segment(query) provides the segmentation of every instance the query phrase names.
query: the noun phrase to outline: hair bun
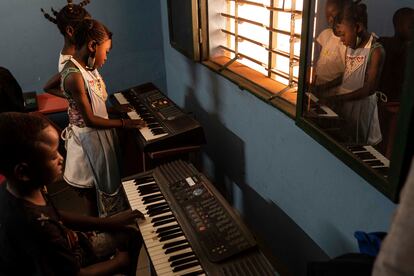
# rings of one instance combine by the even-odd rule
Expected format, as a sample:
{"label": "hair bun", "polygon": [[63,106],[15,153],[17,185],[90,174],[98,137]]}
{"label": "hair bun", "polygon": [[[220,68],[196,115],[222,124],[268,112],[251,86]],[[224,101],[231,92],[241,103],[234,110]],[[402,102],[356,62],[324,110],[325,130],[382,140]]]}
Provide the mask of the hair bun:
{"label": "hair bun", "polygon": [[90,0],[85,0],[79,3],[80,8],[81,7],[83,7],[89,4],[90,2]]}
{"label": "hair bun", "polygon": [[363,3],[361,3],[357,5],[357,10],[358,8],[361,12],[366,13],[367,11],[367,5]]}

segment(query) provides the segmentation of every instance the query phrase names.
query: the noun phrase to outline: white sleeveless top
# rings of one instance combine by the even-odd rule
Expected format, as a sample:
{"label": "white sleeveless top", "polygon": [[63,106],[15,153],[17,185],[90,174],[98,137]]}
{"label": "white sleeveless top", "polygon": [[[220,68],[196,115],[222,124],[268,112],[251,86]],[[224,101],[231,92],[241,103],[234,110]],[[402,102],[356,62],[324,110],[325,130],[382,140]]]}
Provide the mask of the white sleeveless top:
{"label": "white sleeveless top", "polygon": [[108,115],[106,105],[107,96],[108,97],[105,84],[102,78],[96,69],[92,71],[87,71],[72,57],[69,58],[80,71],[84,80],[85,86],[88,92],[91,103],[92,108],[94,115],[103,118],[108,119]]}
{"label": "white sleeveless top", "polygon": [[[340,115],[343,116],[352,127],[353,136],[354,138],[352,142],[357,144],[374,145],[379,143],[382,139],[378,117],[377,98],[375,93],[362,99],[344,102],[340,108]],[[372,43],[375,35],[372,33],[364,48],[353,49],[348,46],[346,53],[346,61],[345,70],[342,83],[337,92],[338,95],[350,93],[363,87],[365,80],[366,71],[371,50]]]}
{"label": "white sleeveless top", "polygon": [[72,56],[70,55],[63,55],[61,52],[59,56],[58,67],[58,72],[61,72],[63,69],[66,63]]}
{"label": "white sleeveless top", "polygon": [[341,76],[345,69],[345,58],[346,46],[341,42],[339,37],[335,36],[332,29],[328,28],[320,33],[316,40],[320,44],[322,48],[318,59],[316,64],[315,71],[317,77],[316,82],[317,85],[325,83],[333,80]]}

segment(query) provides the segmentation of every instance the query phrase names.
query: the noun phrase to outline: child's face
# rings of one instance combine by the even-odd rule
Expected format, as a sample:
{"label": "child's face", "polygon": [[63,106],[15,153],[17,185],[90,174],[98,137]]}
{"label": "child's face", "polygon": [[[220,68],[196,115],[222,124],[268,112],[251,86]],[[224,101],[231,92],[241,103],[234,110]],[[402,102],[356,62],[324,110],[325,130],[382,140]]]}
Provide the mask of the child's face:
{"label": "child's face", "polygon": [[349,47],[353,48],[356,46],[357,34],[357,27],[356,25],[346,21],[342,21],[341,24],[338,24],[338,34],[342,43],[346,46]]}
{"label": "child's face", "polygon": [[112,45],[112,40],[110,39],[108,39],[96,47],[95,60],[95,68],[99,68],[102,67],[105,62],[107,58],[107,54],[108,54],[110,50]]}
{"label": "child's face", "polygon": [[327,20],[329,27],[333,27],[334,23],[334,18],[338,15],[339,11],[337,5],[329,3],[327,5],[326,3],[325,10],[326,20]]}
{"label": "child's face", "polygon": [[413,14],[406,16],[396,27],[396,32],[406,41],[410,41],[413,39],[414,19],[414,14]]}
{"label": "child's face", "polygon": [[63,158],[58,151],[59,143],[59,136],[56,130],[52,126],[48,126],[48,127],[44,129],[40,136],[38,144],[39,150],[39,156],[43,161],[39,160],[39,164],[37,164],[39,171],[41,172],[39,176],[40,177],[39,181],[41,181],[45,184],[50,184],[60,179],[62,175],[63,169]]}

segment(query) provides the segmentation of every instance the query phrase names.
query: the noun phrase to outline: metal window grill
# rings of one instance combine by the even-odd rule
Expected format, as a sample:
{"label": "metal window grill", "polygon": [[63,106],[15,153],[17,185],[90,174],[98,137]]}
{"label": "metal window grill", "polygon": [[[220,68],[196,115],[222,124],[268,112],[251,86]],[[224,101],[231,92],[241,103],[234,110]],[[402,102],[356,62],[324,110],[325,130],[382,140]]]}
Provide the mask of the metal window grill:
{"label": "metal window grill", "polygon": [[[297,0],[268,0],[267,4],[244,0],[227,0],[227,11],[221,12],[221,16],[227,20],[226,29],[220,29],[227,37],[227,45],[219,45],[232,58],[222,69],[227,67],[236,60],[247,60],[262,67],[267,77],[277,80],[282,78],[287,87],[285,88],[291,88],[297,86],[298,78],[295,72],[295,67],[299,67],[299,54],[295,54],[295,43],[300,45],[300,34],[295,32],[296,22],[302,15],[301,7],[297,8]],[[254,35],[244,34],[240,32],[240,26],[244,24],[256,27],[266,31],[268,34],[266,41],[255,39]],[[240,6],[244,6],[248,9],[262,9],[268,12],[269,18],[265,20],[262,18],[249,16],[249,19],[244,16],[240,15]],[[268,52],[265,60],[256,57],[255,51],[243,52],[240,47],[243,42],[247,42]],[[279,49],[277,41],[281,35],[288,39],[288,45],[287,49]],[[290,14],[290,22],[281,22],[285,25],[282,29],[278,17],[280,13]],[[288,66],[280,66],[279,61],[281,57],[288,60]]]}

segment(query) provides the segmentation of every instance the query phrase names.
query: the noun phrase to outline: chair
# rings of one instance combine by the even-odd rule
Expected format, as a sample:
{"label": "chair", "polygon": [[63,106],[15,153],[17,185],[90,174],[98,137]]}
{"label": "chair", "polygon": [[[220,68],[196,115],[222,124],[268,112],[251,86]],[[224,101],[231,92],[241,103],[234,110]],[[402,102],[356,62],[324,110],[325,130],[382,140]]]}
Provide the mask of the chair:
{"label": "chair", "polygon": [[11,112],[9,111],[23,112],[25,111],[23,93],[21,88],[17,81],[14,77],[9,70],[3,67],[0,67],[0,112]]}

